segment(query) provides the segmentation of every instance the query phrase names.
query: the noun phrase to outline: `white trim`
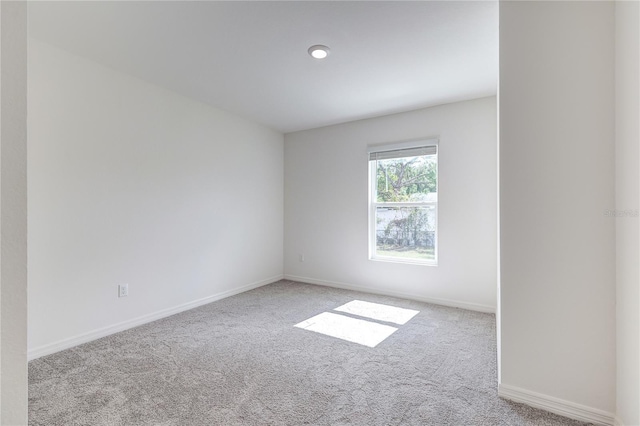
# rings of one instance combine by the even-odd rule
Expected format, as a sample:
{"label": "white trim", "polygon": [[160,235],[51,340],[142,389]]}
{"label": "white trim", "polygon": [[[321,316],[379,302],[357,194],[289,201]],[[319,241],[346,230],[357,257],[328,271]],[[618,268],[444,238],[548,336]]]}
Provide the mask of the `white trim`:
{"label": "white trim", "polygon": [[615,421],[615,415],[609,412],[558,398],[509,385],[499,384],[498,389],[498,394],[500,397],[541,409],[573,419],[598,425],[613,426]]}
{"label": "white trim", "polygon": [[495,307],[473,303],[447,299],[431,298],[409,293],[400,292],[384,289],[378,289],[350,284],[304,277],[285,274],[284,279],[298,282],[318,285],[356,291],[408,299],[433,304],[464,309],[469,310],[487,313],[495,313]]}
{"label": "white trim", "polygon": [[199,299],[138,317],[68,338],[49,344],[28,350],[27,357],[29,361],[47,355],[67,349],[122,331],[182,312],[207,304],[269,284],[276,282],[284,278],[283,274],[269,278]]}
{"label": "white trim", "polygon": [[370,259],[375,256],[376,234],[376,211],[375,204],[376,196],[375,183],[377,179],[376,174],[376,167],[373,166],[371,161],[367,162],[369,170],[368,189],[368,207],[369,205],[368,214],[368,254]]}
{"label": "white trim", "polygon": [[625,426],[622,420],[616,415],[614,419],[614,426]]}

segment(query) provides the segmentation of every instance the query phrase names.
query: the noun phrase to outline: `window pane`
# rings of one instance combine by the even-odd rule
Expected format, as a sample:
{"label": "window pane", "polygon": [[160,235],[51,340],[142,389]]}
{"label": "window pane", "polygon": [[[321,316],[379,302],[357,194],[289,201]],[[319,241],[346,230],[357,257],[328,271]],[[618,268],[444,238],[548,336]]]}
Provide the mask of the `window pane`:
{"label": "window pane", "polygon": [[420,260],[435,260],[435,244],[436,212],[434,206],[421,206],[419,207],[376,207],[376,256],[395,257]]}
{"label": "window pane", "polygon": [[376,197],[376,202],[425,202],[436,201],[437,185],[437,164],[436,155],[419,156],[389,159],[376,161],[376,182],[377,186]]}

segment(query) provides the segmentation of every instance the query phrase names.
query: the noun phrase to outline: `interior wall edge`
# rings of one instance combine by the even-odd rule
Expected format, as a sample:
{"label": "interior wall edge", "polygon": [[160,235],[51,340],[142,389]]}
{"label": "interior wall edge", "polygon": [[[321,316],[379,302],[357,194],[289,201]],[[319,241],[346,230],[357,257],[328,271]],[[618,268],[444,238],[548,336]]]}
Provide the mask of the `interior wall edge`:
{"label": "interior wall edge", "polygon": [[0,160],[0,225],[1,229],[0,246],[0,425],[20,425],[28,423],[27,316],[27,134],[27,3],[19,1],[1,1],[0,6],[0,61],[2,65],[0,75],[1,92],[0,97]]}

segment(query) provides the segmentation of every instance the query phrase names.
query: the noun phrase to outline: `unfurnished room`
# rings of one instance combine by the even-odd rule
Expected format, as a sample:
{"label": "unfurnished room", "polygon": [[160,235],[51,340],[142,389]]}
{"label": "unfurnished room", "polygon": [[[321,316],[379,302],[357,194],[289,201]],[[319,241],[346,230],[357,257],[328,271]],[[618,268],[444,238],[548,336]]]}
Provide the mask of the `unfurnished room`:
{"label": "unfurnished room", "polygon": [[0,425],[353,425],[366,426],[415,425],[640,426],[640,262],[639,1],[1,1],[0,6]]}

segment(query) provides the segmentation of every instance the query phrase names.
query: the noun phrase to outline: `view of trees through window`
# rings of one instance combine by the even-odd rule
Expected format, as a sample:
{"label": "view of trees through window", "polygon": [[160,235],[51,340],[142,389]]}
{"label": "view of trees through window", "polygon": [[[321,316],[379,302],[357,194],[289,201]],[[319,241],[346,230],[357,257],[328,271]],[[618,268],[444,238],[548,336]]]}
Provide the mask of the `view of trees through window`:
{"label": "view of trees through window", "polygon": [[375,172],[375,247],[375,256],[380,257],[404,258],[408,260],[435,260],[436,236],[437,174],[437,162],[436,155],[422,155],[418,156],[378,160],[374,162]]}

